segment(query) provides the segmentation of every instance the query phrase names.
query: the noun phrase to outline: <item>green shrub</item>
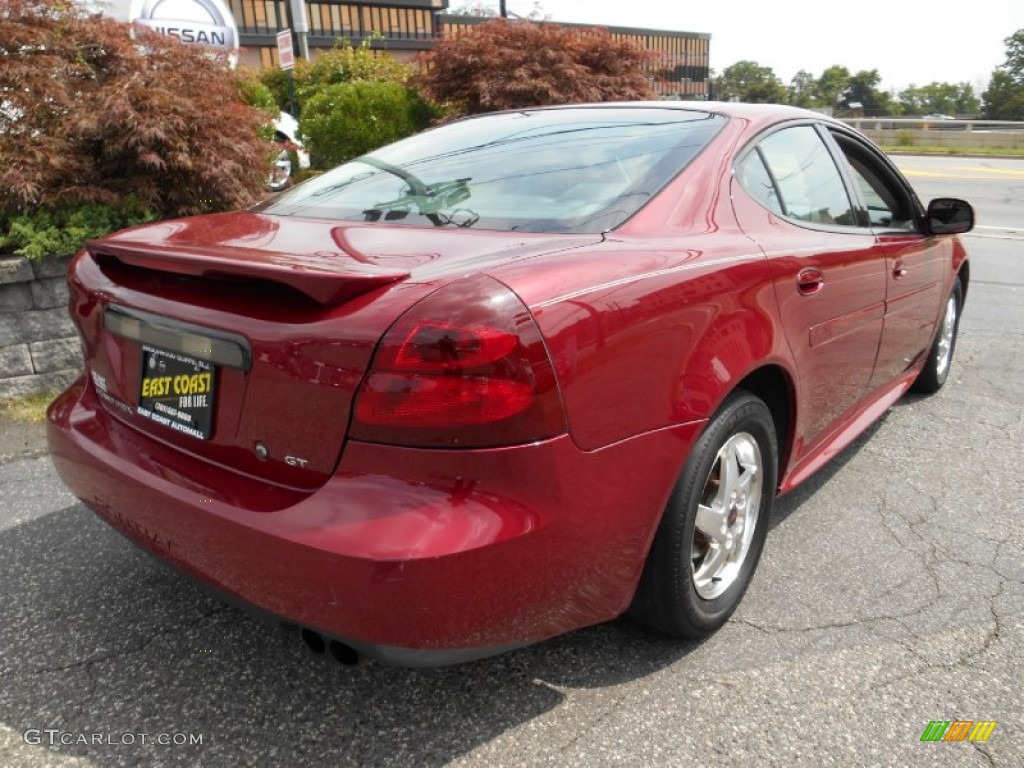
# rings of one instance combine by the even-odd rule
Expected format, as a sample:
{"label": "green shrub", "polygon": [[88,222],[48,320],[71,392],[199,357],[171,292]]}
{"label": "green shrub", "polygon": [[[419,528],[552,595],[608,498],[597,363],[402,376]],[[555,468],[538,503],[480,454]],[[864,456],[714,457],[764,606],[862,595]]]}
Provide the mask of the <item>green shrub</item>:
{"label": "green shrub", "polygon": [[915,141],[914,135],[911,130],[904,129],[897,132],[897,142],[900,147],[909,147],[914,145]]}
{"label": "green shrub", "polygon": [[364,81],[343,83],[327,86],[308,99],[303,109],[300,129],[315,168],[329,168],[409,135],[427,126],[434,116],[434,111],[413,91],[398,83]]}
{"label": "green shrub", "polygon": [[260,109],[272,117],[276,117],[279,111],[275,98],[270,89],[261,80],[259,74],[250,70],[238,70],[238,78],[236,84],[241,98],[246,104]]}
{"label": "green shrub", "polygon": [[33,259],[40,259],[49,256],[70,256],[80,249],[86,240],[99,237],[122,228],[155,220],[157,215],[150,211],[141,211],[133,205],[114,206],[101,203],[87,203],[50,210],[43,209],[11,216],[0,222],[0,252],[7,252]]}
{"label": "green shrub", "polygon": [[259,78],[271,93],[280,111],[291,113],[292,109],[291,97],[292,89],[291,81],[298,83],[303,82],[304,72],[311,65],[304,60],[296,58],[295,67],[290,73],[277,67],[263,69],[259,73]]}
{"label": "green shrub", "polygon": [[259,78],[272,94],[280,111],[291,112],[293,82],[297,109],[300,113],[309,99],[329,86],[342,83],[367,81],[404,83],[414,74],[412,69],[385,52],[374,51],[371,47],[372,40],[365,40],[356,48],[348,41],[343,39],[333,49],[318,54],[313,62],[297,59],[291,74],[279,68],[264,69],[260,73]]}
{"label": "green shrub", "polygon": [[272,121],[278,117],[279,109],[272,92],[261,80],[258,73],[251,70],[238,70],[237,75],[236,86],[242,101],[252,107],[259,109],[265,116],[265,121],[258,131],[260,138],[271,142],[274,138],[275,131]]}
{"label": "green shrub", "polygon": [[304,105],[307,100],[329,86],[351,82],[388,82],[404,84],[412,75],[412,69],[386,53],[378,53],[371,49],[369,40],[364,40],[358,47],[354,47],[346,40],[328,52],[319,54],[311,64],[302,70],[300,80],[295,83],[299,102]]}

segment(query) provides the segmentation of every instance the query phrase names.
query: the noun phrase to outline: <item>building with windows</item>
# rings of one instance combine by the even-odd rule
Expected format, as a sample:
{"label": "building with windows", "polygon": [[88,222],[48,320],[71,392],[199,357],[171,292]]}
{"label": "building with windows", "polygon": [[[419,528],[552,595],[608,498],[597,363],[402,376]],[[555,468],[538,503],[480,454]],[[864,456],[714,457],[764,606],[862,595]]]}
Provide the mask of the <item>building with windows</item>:
{"label": "building with windows", "polygon": [[[306,41],[311,55],[336,45],[342,39],[357,45],[368,39],[373,47],[405,60],[431,47],[436,39],[457,35],[489,18],[446,13],[449,0],[242,0],[78,0],[120,20],[139,23],[187,42],[222,49],[244,66],[255,68],[277,66],[276,35],[281,29],[301,30],[303,20],[296,18],[300,7],[305,9]],[[686,99],[707,99],[709,90],[709,34],[689,32],[609,27],[612,36],[632,43],[655,54],[648,71],[657,92],[663,97]],[[560,24],[564,26],[586,29],[597,25]]]}
{"label": "building with windows", "polygon": [[[338,0],[316,0],[305,3],[308,27],[308,43],[312,56],[319,49],[331,48],[340,39],[347,39],[355,45],[369,39],[373,48],[385,50],[401,58],[409,58],[417,52],[429,49],[436,38],[455,35],[472,26],[490,20],[486,18],[445,13],[449,0],[372,0],[361,2]],[[707,99],[709,85],[709,34],[688,32],[609,27],[612,37],[628,40],[643,49],[656,52],[649,72],[661,97],[687,99]],[[277,62],[275,35],[280,29],[295,28],[287,0],[229,0],[238,27],[240,44],[239,63],[252,67],[276,66]],[[595,25],[563,24],[572,27],[585,28]]]}
{"label": "building with windows", "polygon": [[[305,4],[308,29],[308,44],[312,56],[319,49],[332,48],[338,40],[347,39],[355,46],[370,38],[374,48],[386,50],[402,59],[428,49],[439,34],[436,15],[447,7],[447,0],[375,0],[368,2],[345,2],[338,0],[314,0]],[[239,62],[245,66],[256,67],[277,66],[275,35],[282,29],[297,29],[288,0],[228,0],[238,28],[240,44]]]}

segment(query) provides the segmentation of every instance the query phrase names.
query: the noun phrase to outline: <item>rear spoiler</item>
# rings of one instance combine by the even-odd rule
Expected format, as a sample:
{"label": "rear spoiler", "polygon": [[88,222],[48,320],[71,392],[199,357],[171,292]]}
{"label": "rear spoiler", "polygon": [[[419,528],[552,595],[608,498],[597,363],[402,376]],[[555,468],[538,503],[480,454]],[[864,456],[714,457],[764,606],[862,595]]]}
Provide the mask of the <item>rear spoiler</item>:
{"label": "rear spoiler", "polygon": [[127,265],[163,272],[200,277],[219,278],[247,278],[263,280],[290,287],[325,306],[334,306],[356,296],[407,278],[409,271],[355,261],[346,254],[323,252],[304,254],[289,254],[271,251],[223,246],[177,247],[127,241],[89,241],[85,246],[93,256],[109,256]]}

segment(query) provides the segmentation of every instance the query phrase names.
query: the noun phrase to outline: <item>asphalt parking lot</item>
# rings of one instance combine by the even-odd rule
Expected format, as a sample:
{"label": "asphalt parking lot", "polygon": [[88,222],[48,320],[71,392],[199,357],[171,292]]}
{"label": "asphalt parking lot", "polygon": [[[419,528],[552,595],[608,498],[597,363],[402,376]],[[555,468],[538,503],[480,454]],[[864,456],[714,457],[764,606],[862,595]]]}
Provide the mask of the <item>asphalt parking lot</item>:
{"label": "asphalt parking lot", "polygon": [[[295,636],[249,618],[133,548],[63,491],[34,429],[5,424],[0,458],[0,765],[12,767],[131,765],[300,766],[738,765],[1024,765],[1024,387],[1024,161],[904,158],[899,162],[924,198],[949,194],[974,200],[980,227],[966,239],[973,258],[972,280],[951,380],[936,397],[907,397],[821,473],[778,503],[760,568],[738,612],[720,632],[702,643],[678,643],[621,620],[488,660],[446,669],[410,671],[367,663],[347,668],[308,654]],[[920,736],[931,720],[997,721],[985,743],[921,743]]]}

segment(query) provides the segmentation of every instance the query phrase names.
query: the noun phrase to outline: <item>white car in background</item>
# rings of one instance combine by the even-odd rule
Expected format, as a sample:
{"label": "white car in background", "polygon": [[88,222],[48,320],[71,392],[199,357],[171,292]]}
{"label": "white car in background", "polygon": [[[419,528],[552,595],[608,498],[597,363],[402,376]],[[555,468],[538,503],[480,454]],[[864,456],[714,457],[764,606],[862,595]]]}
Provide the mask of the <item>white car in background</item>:
{"label": "white car in background", "polygon": [[[275,130],[274,141],[282,146],[282,150],[275,161],[266,185],[273,191],[279,191],[290,186],[293,174],[297,169],[306,169],[310,168],[310,158],[298,137],[298,121],[288,113],[280,112],[278,116],[272,123]],[[293,150],[298,162],[298,168],[293,168],[292,154]]]}

